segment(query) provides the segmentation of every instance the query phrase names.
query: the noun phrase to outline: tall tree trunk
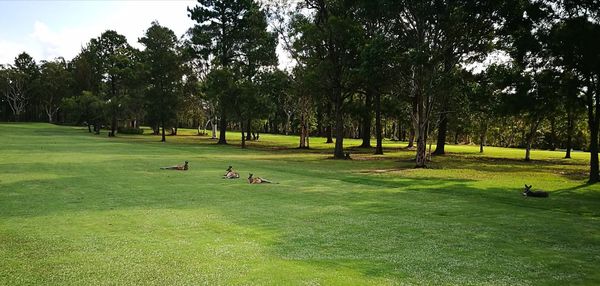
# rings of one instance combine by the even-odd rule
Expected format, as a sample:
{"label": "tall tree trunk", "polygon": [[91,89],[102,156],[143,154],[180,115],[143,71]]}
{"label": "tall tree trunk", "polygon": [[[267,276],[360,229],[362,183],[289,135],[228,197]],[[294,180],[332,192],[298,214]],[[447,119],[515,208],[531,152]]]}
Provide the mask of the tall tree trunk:
{"label": "tall tree trunk", "polygon": [[246,127],[247,130],[246,134],[247,132],[246,140],[250,140],[252,139],[251,132],[251,119],[248,119]]}
{"label": "tall tree trunk", "polygon": [[303,113],[300,117],[300,126],[301,124],[300,136],[299,149],[304,149],[305,147],[305,131],[304,120],[304,116]]}
{"label": "tall tree trunk", "polygon": [[47,110],[48,122],[49,123],[53,123],[53,119],[52,112],[48,112]]}
{"label": "tall tree trunk", "polygon": [[241,133],[241,139],[242,143],[241,144],[241,148],[244,149],[246,148],[246,137],[244,127],[244,120],[242,120],[240,121]]}
{"label": "tall tree trunk", "polygon": [[486,145],[487,135],[487,129],[488,127],[487,120],[483,120],[482,125],[480,132],[480,153],[483,153],[484,151],[484,146]]}
{"label": "tall tree trunk", "polygon": [[365,108],[362,115],[362,143],[359,147],[366,148],[371,148],[371,123],[372,119],[371,114],[372,99],[373,95],[369,90],[365,96]]}
{"label": "tall tree trunk", "polygon": [[444,105],[444,107],[440,115],[440,119],[438,127],[438,133],[436,147],[435,151],[432,153],[435,155],[444,155],[445,153],[445,148],[447,131],[448,117],[447,119],[446,105]]}
{"label": "tall tree trunk", "polygon": [[343,143],[344,137],[344,126],[342,106],[342,101],[341,90],[334,91],[337,93],[335,97],[336,100],[334,110],[335,108],[336,137],[334,153],[334,159],[344,159]]}
{"label": "tall tree trunk", "polygon": [[376,147],[375,154],[379,155],[383,155],[382,140],[382,134],[381,113],[381,95],[378,91],[375,96],[375,100],[376,122]]}
{"label": "tall tree trunk", "polygon": [[549,119],[550,119],[551,131],[550,145],[550,149],[551,151],[555,151],[556,149],[556,137],[557,139],[556,132],[556,126],[554,117],[551,116]]}
{"label": "tall tree trunk", "polygon": [[116,116],[112,116],[111,125],[111,131],[110,136],[113,137],[116,135],[117,121],[117,120]]}
{"label": "tall tree trunk", "polygon": [[326,106],[327,117],[326,115],[325,129],[326,143],[328,144],[333,143],[333,137],[332,139],[333,134],[332,125],[332,121],[331,119],[333,114],[332,109],[332,105],[330,101],[328,101],[328,102]]}
{"label": "tall tree trunk", "polygon": [[409,132],[409,135],[407,148],[412,148],[414,147],[415,131],[414,127],[412,125]]}
{"label": "tall tree trunk", "polygon": [[423,134],[419,134],[417,137],[417,143],[416,164],[415,168],[425,168],[426,166],[426,159],[427,161],[426,154],[426,136]]}
{"label": "tall tree trunk", "polygon": [[427,97],[425,94],[425,84],[424,67],[419,65],[416,70],[414,79],[415,89],[416,113],[415,123],[416,122],[415,130],[417,141],[416,168],[425,168],[426,166],[427,155],[426,144],[428,128],[428,103]]}
{"label": "tall tree trunk", "polygon": [[[416,94],[414,94],[414,96],[412,104],[412,111],[411,120],[412,124],[410,133],[409,138],[409,142],[407,148],[413,148],[416,135],[418,127],[417,116],[418,107],[417,109],[418,101]],[[413,76],[413,83],[414,81],[414,74]]]}
{"label": "tall tree trunk", "polygon": [[525,161],[529,161],[531,160],[530,156],[531,150],[532,145],[535,138],[535,134],[542,120],[542,118],[538,118],[533,122],[531,128],[526,136],[525,135],[526,141],[526,152]]}
{"label": "tall tree trunk", "polygon": [[211,121],[211,126],[212,134],[211,139],[217,139],[217,119],[216,117],[212,120]]}
{"label": "tall tree trunk", "polygon": [[92,123],[87,123],[88,128],[88,132],[91,133],[92,133],[91,124]]}
{"label": "tall tree trunk", "polygon": [[588,183],[594,183],[600,181],[599,169],[598,148],[598,125],[596,121],[591,127],[590,134],[591,132],[590,151],[590,171]]}
{"label": "tall tree trunk", "polygon": [[572,111],[568,111],[568,120],[567,133],[566,152],[565,159],[570,159],[571,157],[572,142],[574,123]]}
{"label": "tall tree trunk", "polygon": [[166,142],[165,131],[165,127],[164,120],[161,120],[162,130],[162,137],[161,142]]}
{"label": "tall tree trunk", "polygon": [[[588,80],[588,87],[590,87],[586,93],[586,98],[588,110],[588,123],[590,134],[590,170],[588,183],[596,183],[600,181],[599,167],[598,148],[598,137],[600,118],[600,94],[596,94],[595,97],[592,90],[592,80]],[[596,93],[600,93],[600,88],[596,87]]]}
{"label": "tall tree trunk", "polygon": [[226,135],[227,123],[225,110],[222,108],[221,112],[221,116],[219,126],[220,131],[219,135],[219,139],[217,143],[218,144],[223,144],[223,145],[227,144]]}

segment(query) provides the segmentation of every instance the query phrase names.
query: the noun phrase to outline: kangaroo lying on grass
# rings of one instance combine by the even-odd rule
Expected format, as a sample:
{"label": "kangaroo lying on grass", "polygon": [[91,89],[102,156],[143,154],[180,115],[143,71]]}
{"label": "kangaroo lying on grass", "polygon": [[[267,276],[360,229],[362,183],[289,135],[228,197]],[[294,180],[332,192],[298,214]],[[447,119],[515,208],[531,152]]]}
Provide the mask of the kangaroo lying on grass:
{"label": "kangaroo lying on grass", "polygon": [[263,178],[259,177],[253,177],[253,175],[254,174],[250,173],[248,178],[248,182],[251,184],[271,183],[273,183],[273,182]]}
{"label": "kangaroo lying on grass", "polygon": [[239,173],[235,172],[232,167],[233,166],[229,166],[227,170],[225,171],[228,172],[224,175],[223,176],[224,179],[236,179],[240,177]]}
{"label": "kangaroo lying on grass", "polygon": [[532,186],[531,185],[527,186],[525,183],[525,188],[523,193],[523,196],[530,197],[547,197],[550,195],[546,192],[541,190],[531,191]]}
{"label": "kangaroo lying on grass", "polygon": [[167,170],[188,170],[189,166],[188,165],[188,161],[184,161],[186,162],[182,165],[183,164],[179,164],[174,166],[165,167],[161,167],[160,169]]}

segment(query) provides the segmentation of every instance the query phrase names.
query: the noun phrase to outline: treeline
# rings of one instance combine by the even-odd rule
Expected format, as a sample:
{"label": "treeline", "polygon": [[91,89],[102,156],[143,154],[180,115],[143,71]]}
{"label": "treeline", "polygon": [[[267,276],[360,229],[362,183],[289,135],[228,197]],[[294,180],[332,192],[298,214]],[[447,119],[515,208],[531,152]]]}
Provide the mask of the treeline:
{"label": "treeline", "polygon": [[[253,0],[199,0],[197,6],[188,8],[189,17],[197,23],[183,37],[177,38],[171,30],[154,22],[139,41],[145,49],[132,48],[122,36],[111,30],[90,41],[77,57],[70,61],[59,59],[38,64],[27,54],[18,55],[14,64],[0,68],[3,97],[0,110],[3,120],[41,120],[89,124],[90,133],[108,125],[112,136],[119,132],[137,132],[140,125],[151,126],[155,134],[176,133],[177,127],[212,128],[213,138],[220,129],[218,143],[225,144],[227,130],[241,131],[242,148],[247,140],[255,140],[264,132],[300,135],[299,148],[309,148],[309,137],[318,135],[335,144],[334,158],[344,158],[343,140],[348,137],[363,138],[362,147],[374,147],[375,154],[383,154],[382,139],[407,140],[416,150],[416,167],[426,167],[431,143],[434,155],[443,155],[446,142],[479,144],[482,153],[486,145],[526,148],[525,160],[530,160],[531,148],[565,149],[565,158],[574,149],[591,151],[590,182],[598,181],[598,133],[600,119],[600,1],[526,0],[489,1],[329,0],[284,1],[260,3]],[[290,70],[278,70],[277,44],[284,47],[292,62]]]}

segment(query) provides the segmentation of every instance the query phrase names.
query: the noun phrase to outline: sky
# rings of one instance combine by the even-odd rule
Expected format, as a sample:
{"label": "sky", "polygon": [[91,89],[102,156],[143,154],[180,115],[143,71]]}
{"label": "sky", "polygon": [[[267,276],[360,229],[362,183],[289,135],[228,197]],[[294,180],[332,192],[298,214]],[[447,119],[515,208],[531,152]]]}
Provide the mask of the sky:
{"label": "sky", "polygon": [[139,39],[154,20],[171,29],[179,36],[183,35],[194,23],[188,16],[187,7],[195,7],[195,0],[133,0],[129,1],[103,0],[42,1],[24,0],[19,1],[7,0],[0,0],[0,64],[12,64],[18,54],[25,51],[37,61],[50,60],[61,56],[68,60],[72,59],[91,38],[97,38],[104,30],[111,29],[126,36],[131,45],[140,48]]}

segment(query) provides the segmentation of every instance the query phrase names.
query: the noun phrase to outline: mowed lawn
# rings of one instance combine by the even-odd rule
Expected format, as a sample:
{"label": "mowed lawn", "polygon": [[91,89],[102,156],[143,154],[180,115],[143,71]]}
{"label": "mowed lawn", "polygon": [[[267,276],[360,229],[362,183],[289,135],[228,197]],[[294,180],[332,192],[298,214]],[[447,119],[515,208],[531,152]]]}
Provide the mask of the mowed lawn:
{"label": "mowed lawn", "polygon": [[[586,186],[588,154],[575,152],[573,160],[563,160],[563,152],[533,151],[531,163],[521,162],[524,150],[488,148],[482,156],[476,146],[448,146],[449,155],[434,158],[428,169],[412,169],[414,152],[403,149],[405,143],[386,142],[386,156],[373,156],[367,149],[351,149],[353,161],[330,160],[332,145],[323,144],[323,138],[312,138],[313,150],[295,150],[297,137],[262,134],[260,142],[251,142],[248,150],[239,149],[239,133],[230,133],[232,146],[217,146],[208,137],[194,136],[190,129],[162,144],[159,137],[149,135],[110,137],[89,135],[84,128],[55,126],[46,124],[0,124],[0,285],[378,285],[412,284],[487,285],[600,285],[600,185]],[[549,199],[523,198],[520,192],[525,183],[551,192]],[[249,185],[244,178],[251,172],[279,183],[268,185]],[[189,159],[191,169],[185,172],[159,170],[160,166],[172,165]],[[238,180],[221,179],[228,165],[233,165],[243,176]],[[347,147],[359,146],[359,140],[347,140]]]}

